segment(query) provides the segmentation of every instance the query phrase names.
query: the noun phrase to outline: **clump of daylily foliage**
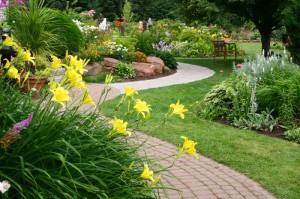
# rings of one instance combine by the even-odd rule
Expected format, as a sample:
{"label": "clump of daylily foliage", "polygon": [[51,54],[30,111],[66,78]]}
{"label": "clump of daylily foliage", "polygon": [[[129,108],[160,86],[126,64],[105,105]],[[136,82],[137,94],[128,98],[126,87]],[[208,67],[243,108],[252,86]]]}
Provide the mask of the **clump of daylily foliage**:
{"label": "clump of daylily foliage", "polygon": [[[48,73],[39,73],[49,77],[51,71],[62,67],[67,70],[61,82],[49,81],[43,93],[39,94],[39,99],[32,99],[30,95],[37,91],[28,89],[27,95],[18,90],[22,83],[31,73],[27,71],[21,75],[21,70],[26,70],[14,66],[14,62],[7,61],[6,66],[1,66],[0,85],[1,92],[0,101],[1,110],[0,119],[1,123],[0,130],[0,190],[2,198],[118,198],[122,197],[129,198],[152,198],[159,197],[153,186],[159,186],[161,174],[149,169],[152,161],[138,155],[139,146],[124,141],[134,138],[134,132],[131,128],[136,123],[142,124],[150,118],[152,107],[145,101],[138,98],[138,92],[133,88],[126,86],[124,95],[121,99],[117,109],[121,106],[128,105],[124,118],[119,118],[115,116],[111,119],[103,117],[100,111],[101,105],[101,99],[96,103],[90,94],[87,84],[83,81],[82,76],[88,61],[66,53],[64,60],[52,56],[48,67],[44,69]],[[179,148],[178,153],[174,155],[174,162],[184,153],[197,157],[195,146],[197,143],[182,135],[184,142]],[[188,110],[178,101],[170,106],[169,110],[165,115],[165,121],[176,114],[184,120],[184,113]],[[101,98],[105,98],[110,89],[110,84],[113,78],[109,74],[106,78],[103,90],[98,91],[102,93]],[[18,55],[23,62],[35,64],[35,58],[27,51]],[[93,108],[85,111],[80,107],[90,104]],[[74,95],[75,90],[80,90],[81,94]],[[135,118],[134,122],[130,123],[130,118]]]}

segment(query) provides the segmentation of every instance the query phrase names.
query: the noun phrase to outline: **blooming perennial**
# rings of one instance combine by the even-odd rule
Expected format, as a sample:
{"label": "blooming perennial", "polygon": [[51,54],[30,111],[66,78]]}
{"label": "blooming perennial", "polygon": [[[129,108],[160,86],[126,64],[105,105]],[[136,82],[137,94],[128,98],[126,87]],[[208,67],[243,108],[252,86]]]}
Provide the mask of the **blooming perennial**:
{"label": "blooming perennial", "polygon": [[20,82],[20,76],[17,69],[13,66],[12,66],[8,69],[7,74],[8,76],[13,79],[18,79]]}
{"label": "blooming perennial", "polygon": [[10,184],[8,181],[4,180],[5,181],[0,182],[0,192],[3,194],[9,189],[11,185]]}
{"label": "blooming perennial", "polygon": [[55,101],[59,103],[64,107],[65,107],[65,104],[62,102],[71,101],[71,97],[69,95],[69,91],[65,90],[64,88],[59,85],[57,85],[56,88],[50,90],[53,94],[54,95],[51,100],[51,101]]}
{"label": "blooming perennial", "polygon": [[67,66],[66,65],[61,63],[61,59],[57,58],[57,57],[52,55],[51,57],[52,61],[51,66],[53,68],[59,68],[63,66]]}
{"label": "blooming perennial", "polygon": [[151,180],[154,181],[153,176],[153,171],[151,170],[149,170],[148,164],[144,163],[144,170],[141,175],[140,177],[147,180]]}
{"label": "blooming perennial", "polygon": [[183,113],[187,111],[189,111],[183,107],[185,106],[181,104],[180,105],[179,99],[176,104],[171,104],[170,106],[171,112],[172,110],[171,117],[174,113],[175,114],[179,115],[181,119],[184,119],[184,115]]}
{"label": "blooming perennial", "polygon": [[138,92],[133,88],[129,86],[125,86],[124,89],[126,97],[129,97],[133,99],[133,96],[138,94]]}
{"label": "blooming perennial", "polygon": [[96,106],[96,105],[93,100],[89,93],[88,92],[87,90],[83,98],[83,103],[86,104],[91,104],[95,106]]}
{"label": "blooming perennial", "polygon": [[2,45],[5,46],[13,46],[16,44],[13,42],[13,38],[10,37],[6,34],[2,35],[5,36],[5,40],[4,40]]}
{"label": "blooming perennial", "polygon": [[149,188],[153,188],[151,187],[158,183],[161,177],[161,175],[157,175],[159,176],[155,179],[153,177],[153,171],[151,170],[149,170],[148,164],[144,163],[144,170],[140,176],[142,178],[147,180],[151,180],[152,182],[150,186],[149,187]]}
{"label": "blooming perennial", "polygon": [[113,133],[115,133],[125,135],[131,136],[132,133],[128,131],[127,132],[127,128],[128,122],[123,122],[123,120],[121,120],[114,116],[114,119],[110,121],[109,120],[109,124],[112,124],[113,126],[112,132],[111,132],[109,136],[113,135]]}
{"label": "blooming perennial", "polygon": [[188,153],[186,154],[195,156],[196,159],[198,159],[197,152],[195,148],[195,145],[198,143],[193,141],[191,140],[190,140],[186,137],[185,136],[181,136],[181,140],[182,139],[184,140],[184,144],[183,145],[179,150],[178,156],[176,157],[180,157],[183,153]]}
{"label": "blooming perennial", "polygon": [[148,104],[144,101],[139,100],[141,99],[137,99],[135,102],[134,108],[136,112],[141,113],[143,116],[143,118],[146,118],[146,116],[145,114],[146,112],[149,117],[150,111],[151,109],[149,104]]}
{"label": "blooming perennial", "polygon": [[14,129],[9,130],[0,140],[0,147],[4,149],[5,150],[7,150],[8,147],[19,138],[19,133],[30,124],[31,121],[33,116],[33,113],[31,112],[28,117],[28,118],[20,122],[15,124],[13,128]]}

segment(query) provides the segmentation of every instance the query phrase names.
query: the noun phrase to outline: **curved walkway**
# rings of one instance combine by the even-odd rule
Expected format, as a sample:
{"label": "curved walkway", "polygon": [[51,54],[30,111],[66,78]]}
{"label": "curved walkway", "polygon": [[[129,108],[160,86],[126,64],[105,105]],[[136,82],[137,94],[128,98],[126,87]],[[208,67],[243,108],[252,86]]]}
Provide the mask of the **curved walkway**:
{"label": "curved walkway", "polygon": [[[257,183],[245,176],[225,166],[198,154],[200,160],[195,160],[195,158],[190,156],[184,155],[178,160],[172,168],[162,174],[161,180],[164,186],[174,188],[160,191],[161,198],[180,199],[192,199],[196,198],[203,199],[274,199],[274,197],[266,191]],[[131,86],[137,90],[141,90],[178,84],[182,84],[207,78],[213,75],[214,71],[206,68],[187,64],[179,63],[178,71],[173,75],[157,79],[143,81],[123,83],[117,83],[111,84],[112,90],[106,99],[112,99],[122,93],[125,85]],[[174,158],[172,155],[177,154],[177,147],[161,140],[141,133],[136,133],[136,139],[130,139],[134,142],[143,143],[145,155],[158,161],[162,166],[167,167],[171,165]],[[95,100],[99,98],[100,94],[103,89],[103,85],[99,84],[89,84],[90,94]]]}

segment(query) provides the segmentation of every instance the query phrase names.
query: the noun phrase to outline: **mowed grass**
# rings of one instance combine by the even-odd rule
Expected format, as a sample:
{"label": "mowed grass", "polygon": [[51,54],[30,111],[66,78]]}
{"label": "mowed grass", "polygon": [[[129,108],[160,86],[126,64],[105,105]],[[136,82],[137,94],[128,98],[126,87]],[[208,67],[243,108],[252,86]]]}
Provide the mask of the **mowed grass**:
{"label": "mowed grass", "polygon": [[[261,42],[236,42],[238,50],[242,50],[246,54],[241,56],[238,58],[243,58],[250,59],[248,58],[255,59],[256,59],[258,53],[259,54],[260,54],[262,49],[262,45]],[[272,51],[276,54],[280,54],[282,55],[284,54],[283,51],[282,43],[278,42],[279,43],[271,42],[270,46]]]}
{"label": "mowed grass", "polygon": [[[230,76],[233,59],[225,60],[218,58],[215,63],[212,59],[178,59],[178,61],[207,67],[215,71],[215,75],[209,78],[191,83],[147,90],[139,91],[139,97],[151,104],[152,111],[150,120],[138,129],[143,132],[159,138],[175,145],[177,145],[183,141],[179,137],[184,135],[198,143],[196,146],[198,152],[203,155],[232,168],[246,175],[259,183],[270,192],[279,198],[298,199],[300,194],[300,147],[296,144],[258,134],[252,131],[242,130],[213,122],[204,120],[199,118],[191,112],[186,113],[186,117],[183,121],[178,117],[174,116],[163,125],[163,120],[164,114],[169,110],[169,104],[174,103],[178,100],[186,106],[189,110],[193,110],[193,105],[196,101],[200,101],[204,96],[212,87]],[[110,116],[120,98],[120,96],[114,100],[108,101],[102,105],[102,109],[103,113]],[[113,113],[118,116],[122,118],[122,114]],[[125,112],[127,107],[124,107],[121,112]],[[236,63],[241,63],[243,60],[237,60]]]}

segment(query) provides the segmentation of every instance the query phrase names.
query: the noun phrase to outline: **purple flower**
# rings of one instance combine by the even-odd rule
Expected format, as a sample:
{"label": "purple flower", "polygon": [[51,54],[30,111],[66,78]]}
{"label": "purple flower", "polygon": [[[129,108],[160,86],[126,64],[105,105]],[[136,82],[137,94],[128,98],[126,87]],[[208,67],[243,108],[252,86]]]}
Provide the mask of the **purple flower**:
{"label": "purple flower", "polygon": [[17,132],[22,130],[29,125],[32,119],[33,113],[31,112],[28,117],[28,118],[20,122],[15,124],[12,130],[12,131],[16,131]]}
{"label": "purple flower", "polygon": [[31,112],[28,117],[28,118],[14,125],[13,129],[9,130],[0,140],[0,147],[4,149],[5,150],[7,150],[9,146],[13,143],[18,139],[19,139],[19,134],[21,130],[22,130],[29,125],[32,119],[33,113]]}

